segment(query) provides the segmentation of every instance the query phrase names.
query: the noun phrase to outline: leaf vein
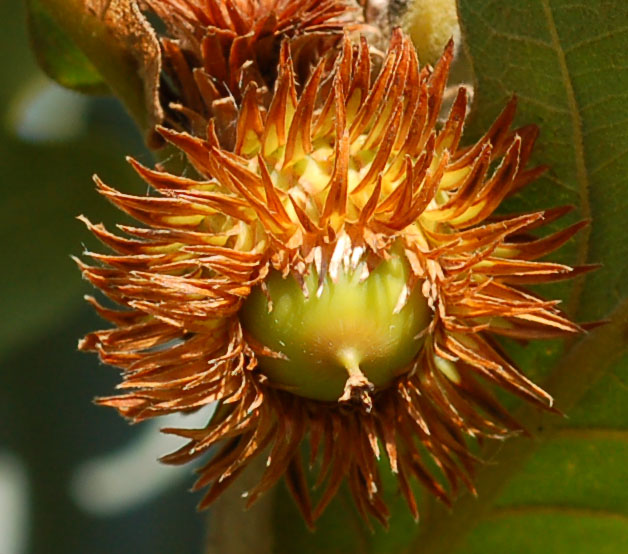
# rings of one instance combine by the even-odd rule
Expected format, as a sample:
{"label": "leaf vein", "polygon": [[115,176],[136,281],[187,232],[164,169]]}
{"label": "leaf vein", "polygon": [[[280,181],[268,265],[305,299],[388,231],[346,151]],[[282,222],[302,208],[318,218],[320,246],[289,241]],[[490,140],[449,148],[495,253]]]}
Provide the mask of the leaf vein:
{"label": "leaf vein", "polygon": [[[590,185],[585,162],[585,155],[583,135],[583,125],[574,88],[566,58],[555,21],[550,0],[541,0],[542,7],[546,18],[550,34],[558,60],[570,112],[574,142],[573,144],[575,157],[576,173],[579,186],[580,205],[583,217],[587,219],[591,219],[591,210],[589,196],[589,189]],[[587,226],[581,233],[580,245],[578,252],[577,265],[586,263],[588,256],[591,227]],[[575,282],[567,312],[574,313],[578,305],[584,286],[584,280],[580,279]]]}
{"label": "leaf vein", "polygon": [[624,26],[598,35],[575,43],[568,48],[564,49],[565,54],[568,55],[579,49],[583,47],[588,46],[609,38],[613,38],[616,33],[620,33],[628,31],[628,26]]}
{"label": "leaf vein", "polygon": [[628,148],[622,150],[615,155],[590,170],[590,175],[594,175],[598,173],[622,158],[628,154]]}
{"label": "leaf vein", "polygon": [[616,94],[612,94],[606,95],[594,101],[584,105],[580,108],[583,112],[598,108],[598,106],[612,100],[621,100],[628,99],[628,93],[620,93]]}

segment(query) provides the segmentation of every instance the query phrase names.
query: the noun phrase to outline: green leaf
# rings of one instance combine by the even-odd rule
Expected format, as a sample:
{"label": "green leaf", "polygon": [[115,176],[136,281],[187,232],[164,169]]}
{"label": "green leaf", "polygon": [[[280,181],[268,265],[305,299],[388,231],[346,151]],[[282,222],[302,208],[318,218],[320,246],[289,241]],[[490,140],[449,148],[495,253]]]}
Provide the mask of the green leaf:
{"label": "green leaf", "polygon": [[478,475],[478,499],[463,495],[450,513],[432,501],[409,552],[420,547],[431,554],[456,552],[460,554],[539,551],[579,553],[624,551],[628,540],[628,489],[622,485],[628,477],[628,357],[626,353],[628,330],[628,245],[625,240],[624,219],[628,209],[628,135],[625,130],[625,103],[628,84],[628,4],[601,0],[584,3],[573,0],[530,0],[499,5],[487,0],[458,0],[467,47],[476,73],[476,108],[471,131],[478,134],[513,92],[520,98],[519,123],[537,122],[542,130],[535,161],[551,165],[550,174],[526,191],[508,207],[517,209],[570,203],[577,207],[577,216],[593,220],[589,228],[561,253],[569,263],[603,263],[603,267],[570,287],[563,285],[557,292],[568,299],[567,307],[582,320],[610,318],[610,322],[568,349],[555,366],[538,345],[510,349],[527,370],[526,360],[542,364],[542,373],[550,372],[545,384],[568,419],[558,419],[523,408],[519,416],[535,436],[507,441],[500,449],[493,444],[484,452],[491,462]]}
{"label": "green leaf", "polygon": [[559,260],[572,264],[601,263],[603,268],[578,280],[544,288],[544,295],[565,300],[566,309],[580,321],[610,319],[583,339],[564,346],[560,341],[535,342],[524,346],[505,341],[506,348],[532,378],[546,386],[568,418],[544,414],[510,400],[509,404],[532,435],[486,445],[481,454],[487,462],[477,474],[478,497],[463,493],[450,511],[430,497],[423,496],[421,522],[414,526],[392,483],[389,487],[393,513],[390,531],[368,532],[357,518],[349,500],[341,495],[322,518],[315,534],[308,533],[295,515],[285,490],[280,489],[276,503],[275,533],[280,552],[360,552],[371,553],[482,554],[543,552],[578,554],[624,552],[628,543],[628,357],[628,243],[625,239],[625,218],[628,211],[628,139],[625,104],[628,87],[628,3],[615,1],[537,0],[498,2],[491,0],[458,0],[466,49],[476,76],[473,114],[465,134],[467,140],[480,137],[513,94],[519,98],[517,124],[537,123],[542,130],[533,161],[551,166],[549,173],[502,207],[506,213],[571,204],[577,209],[554,228],[585,218],[593,222],[558,253]]}
{"label": "green leaf", "polygon": [[161,66],[160,47],[155,33],[142,14],[135,0],[27,0],[31,32],[38,57],[47,72],[65,86],[85,86],[88,90],[92,84],[98,89],[100,79],[122,101],[141,129],[148,134],[148,139],[154,138],[153,127],[162,120],[163,115],[158,95],[158,89]]}
{"label": "green leaf", "polygon": [[90,61],[56,22],[38,0],[29,0],[28,25],[31,40],[38,62],[46,74],[64,87],[86,93],[99,94],[107,93],[109,90],[103,78]]}

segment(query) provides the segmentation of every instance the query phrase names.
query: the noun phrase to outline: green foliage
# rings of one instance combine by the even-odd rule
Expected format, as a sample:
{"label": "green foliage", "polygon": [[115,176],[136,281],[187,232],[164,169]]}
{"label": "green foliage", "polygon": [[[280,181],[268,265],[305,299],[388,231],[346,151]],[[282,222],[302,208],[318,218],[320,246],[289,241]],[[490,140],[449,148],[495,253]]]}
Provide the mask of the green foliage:
{"label": "green foliage", "polygon": [[101,92],[108,88],[117,96],[150,140],[153,126],[161,120],[162,114],[157,92],[161,63],[160,50],[156,36],[134,0],[26,0],[32,42],[42,68],[53,78],[64,86],[85,92]]}
{"label": "green foliage", "polygon": [[[472,131],[476,132],[485,125],[508,95],[516,93],[520,100],[519,122],[538,122],[542,132],[535,160],[552,166],[549,175],[530,190],[524,192],[519,203],[537,206],[568,203],[577,207],[578,216],[593,220],[588,232],[582,233],[564,253],[572,263],[601,263],[604,267],[577,282],[568,295],[567,308],[581,320],[611,319],[610,323],[591,333],[556,365],[549,364],[548,387],[569,419],[544,418],[526,413],[522,416],[536,436],[534,440],[518,439],[494,457],[499,470],[485,469],[481,475],[478,501],[458,503],[439,531],[447,534],[430,540],[443,545],[429,552],[490,553],[503,551],[598,552],[620,552],[625,550],[628,536],[628,489],[620,484],[628,479],[628,385],[627,333],[628,327],[628,245],[625,239],[625,215],[628,211],[628,135],[624,126],[626,90],[628,86],[628,4],[613,1],[531,0],[498,7],[488,1],[460,0],[460,13],[477,81],[477,109]],[[422,531],[423,539],[431,534],[426,524]],[[538,346],[529,345],[526,359]]]}
{"label": "green foliage", "polygon": [[28,0],[28,26],[32,45],[40,65],[46,74],[64,87],[87,93],[108,93],[108,88],[101,75],[85,55],[76,45],[73,41],[38,0]]}

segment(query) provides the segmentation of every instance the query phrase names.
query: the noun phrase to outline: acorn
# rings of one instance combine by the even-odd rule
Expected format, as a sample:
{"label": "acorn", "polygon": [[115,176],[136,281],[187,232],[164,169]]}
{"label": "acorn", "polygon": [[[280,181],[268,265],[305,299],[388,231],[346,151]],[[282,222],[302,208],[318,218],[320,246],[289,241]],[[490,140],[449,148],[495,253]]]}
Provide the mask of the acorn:
{"label": "acorn", "polygon": [[380,262],[374,270],[369,271],[363,259],[346,259],[334,277],[328,275],[320,283],[315,268],[306,275],[301,285],[292,275],[285,278],[275,271],[265,281],[265,291],[259,287],[253,290],[243,304],[240,316],[243,328],[257,341],[279,355],[259,357],[260,371],[267,376],[272,384],[294,394],[320,401],[347,401],[362,402],[369,411],[372,406],[371,394],[391,385],[395,378],[411,370],[431,318],[430,309],[417,286],[409,297],[407,291],[410,269],[403,257],[395,253],[388,259]]}
{"label": "acorn", "polygon": [[[122,368],[121,394],[98,400],[134,421],[219,403],[219,414],[200,429],[169,429],[188,443],[163,459],[171,463],[189,462],[219,444],[200,471],[197,488],[208,488],[200,507],[211,504],[257,455],[266,457],[265,470],[246,498],[250,504],[284,477],[308,525],[312,526],[346,479],[360,514],[386,524],[388,512],[382,493],[379,458],[384,451],[414,518],[419,516],[411,478],[448,503],[461,484],[472,490],[476,458],[469,450],[469,438],[503,438],[522,429],[490,390],[497,385],[545,410],[553,410],[551,396],[532,382],[500,351],[495,334],[527,340],[581,333],[552,300],[543,300],[524,286],[569,278],[584,270],[540,260],[570,239],[586,221],[539,239],[529,233],[567,212],[557,208],[510,216],[494,215],[502,200],[539,176],[546,168],[527,166],[538,131],[533,125],[511,130],[516,104],[513,99],[478,143],[460,146],[467,109],[467,92],[461,87],[442,125],[438,119],[454,47],[450,41],[437,65],[420,67],[413,43],[396,28],[380,68],[375,72],[368,42],[345,33],[334,61],[321,57],[306,81],[298,82],[288,39],[281,44],[275,87],[267,105],[254,84],[246,86],[238,110],[232,149],[222,144],[212,118],[202,136],[163,127],[158,131],[186,156],[195,173],[184,177],[130,162],[156,193],[147,197],[124,194],[96,179],[99,192],[143,225],[119,227],[124,237],[84,220],[93,233],[114,251],[110,254],[88,253],[94,263],[78,262],[85,277],[119,307],[114,309],[89,300],[112,327],[86,335],[79,347],[97,352],[103,362]],[[315,472],[320,485],[314,501],[305,474]],[[302,443],[308,442],[309,463],[302,462]]]}

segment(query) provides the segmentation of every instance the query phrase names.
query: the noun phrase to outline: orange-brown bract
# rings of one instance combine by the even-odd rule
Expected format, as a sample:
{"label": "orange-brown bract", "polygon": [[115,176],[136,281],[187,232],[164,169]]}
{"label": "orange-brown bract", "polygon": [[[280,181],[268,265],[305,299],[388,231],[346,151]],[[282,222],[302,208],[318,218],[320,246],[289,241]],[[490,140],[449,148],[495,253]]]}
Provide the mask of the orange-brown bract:
{"label": "orange-brown bract", "polygon": [[214,117],[217,135],[224,147],[233,149],[234,125],[242,95],[247,87],[254,82],[259,101],[267,105],[272,95],[272,87],[277,75],[277,64],[281,41],[289,41],[296,71],[304,81],[307,77],[312,64],[328,51],[333,51],[341,38],[343,28],[360,28],[355,22],[359,15],[358,5],[350,0],[150,0],[147,3],[166,25],[170,36],[161,39],[164,68],[169,80],[162,82],[162,97],[168,122],[175,127],[191,131],[198,136],[204,135],[208,117]]}
{"label": "orange-brown bract", "polygon": [[[162,135],[185,154],[201,178],[191,179],[131,163],[158,195],[141,197],[123,194],[97,180],[98,191],[145,226],[120,226],[126,238],[109,232],[101,225],[86,224],[115,253],[106,255],[89,253],[96,265],[80,264],[84,276],[122,309],[113,311],[89,299],[113,328],[88,334],[80,348],[98,352],[104,362],[123,369],[122,394],[99,400],[135,421],[220,402],[215,417],[201,430],[169,429],[190,442],[164,460],[171,463],[189,462],[220,442],[221,446],[201,469],[196,488],[210,487],[200,505],[207,506],[229,485],[255,456],[267,456],[267,467],[247,499],[251,503],[284,476],[308,525],[314,524],[346,478],[362,516],[386,523],[389,514],[381,494],[378,458],[385,453],[413,515],[419,517],[410,482],[412,476],[447,503],[461,483],[473,491],[474,456],[467,450],[466,437],[504,437],[521,429],[490,392],[486,382],[503,388],[544,409],[552,409],[552,398],[522,374],[491,339],[492,334],[528,339],[578,333],[582,329],[568,320],[553,301],[545,301],[521,286],[571,277],[580,270],[538,259],[563,245],[584,223],[541,239],[532,238],[526,233],[566,213],[563,208],[505,217],[492,216],[503,199],[537,177],[544,168],[525,168],[538,132],[533,126],[510,130],[516,103],[510,102],[483,138],[472,147],[459,147],[467,106],[467,94],[461,89],[444,124],[437,123],[452,53],[451,44],[435,68],[419,68],[413,44],[397,29],[378,75],[372,77],[368,44],[345,37],[333,70],[328,76],[322,60],[301,88],[297,84],[288,43],[282,45],[276,86],[268,109],[260,109],[255,86],[247,87],[239,109],[233,152],[220,145],[212,119],[203,138],[162,128]],[[310,400],[276,388],[258,367],[258,357],[275,354],[243,332],[238,311],[253,288],[261,286],[271,270],[301,280],[312,269],[323,279],[355,256],[372,268],[387,258],[392,247],[400,250],[411,269],[406,290],[419,288],[432,313],[422,349],[403,374],[388,387],[372,393],[372,408]],[[312,503],[305,468],[316,473],[320,492]],[[309,440],[310,464],[303,465],[300,445]],[[440,470],[428,470],[427,456]]]}

